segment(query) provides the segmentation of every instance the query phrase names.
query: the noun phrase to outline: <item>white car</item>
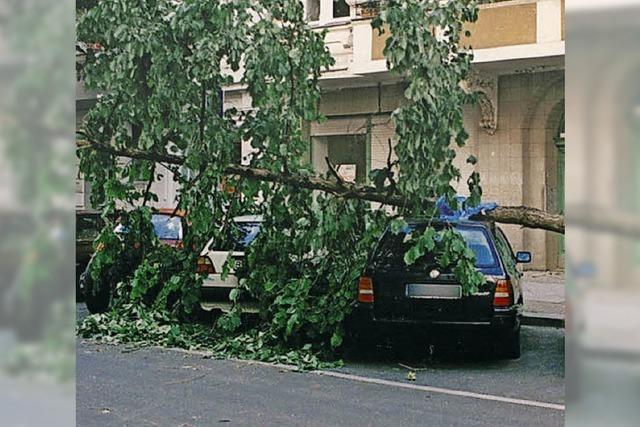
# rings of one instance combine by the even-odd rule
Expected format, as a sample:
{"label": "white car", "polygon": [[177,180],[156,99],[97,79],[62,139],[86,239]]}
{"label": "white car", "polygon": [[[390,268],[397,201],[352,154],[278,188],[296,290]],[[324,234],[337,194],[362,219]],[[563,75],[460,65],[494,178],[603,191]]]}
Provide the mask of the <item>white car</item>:
{"label": "white car", "polygon": [[[235,273],[242,265],[244,261],[244,249],[257,237],[263,217],[256,215],[247,215],[234,218],[234,230],[227,235],[225,247],[214,247],[214,238],[210,239],[201,252],[198,261],[197,272],[207,274],[202,284],[202,300],[201,305],[202,309],[208,311],[219,310],[227,313],[232,307],[233,302],[231,301],[230,294],[233,289],[238,288],[239,281]],[[256,301],[247,301],[240,297],[237,302],[241,306],[242,312],[258,312],[258,307]],[[228,274],[223,279],[223,269],[230,255],[231,259]]]}

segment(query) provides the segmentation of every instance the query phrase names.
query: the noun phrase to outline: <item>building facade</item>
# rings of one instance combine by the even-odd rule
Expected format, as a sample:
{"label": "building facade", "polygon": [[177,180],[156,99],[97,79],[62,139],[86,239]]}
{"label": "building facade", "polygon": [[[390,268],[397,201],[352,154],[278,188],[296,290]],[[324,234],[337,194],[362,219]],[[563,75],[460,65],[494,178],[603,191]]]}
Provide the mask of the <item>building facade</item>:
{"label": "building facade", "polygon": [[[478,159],[476,167],[481,176],[485,200],[513,206],[522,205],[560,213],[564,208],[564,0],[509,0],[480,5],[479,20],[468,28],[472,35],[464,41],[475,49],[469,86],[481,92],[479,104],[465,107],[465,127],[470,136],[466,146],[459,151],[458,159],[464,176],[472,171],[464,161],[470,153]],[[309,138],[308,159],[320,173],[326,170],[326,156],[352,179],[365,183],[370,170],[385,166],[396,140],[390,113],[404,102],[402,81],[389,71],[382,53],[387,35],[379,33],[370,26],[377,10],[371,3],[358,0],[304,0],[306,16],[312,29],[327,30],[325,42],[336,63],[320,78],[323,92],[320,109],[327,119],[324,123],[306,123],[305,131]],[[510,226],[503,226],[516,250],[531,250],[535,257],[531,269],[558,269],[563,267],[563,240],[553,233]],[[239,83],[226,88],[224,95],[225,108],[251,109],[251,100]],[[176,190],[169,179],[166,188],[160,182],[160,204],[172,205]],[[250,154],[250,147],[247,142],[242,148],[243,158]],[[465,186],[463,181],[459,191],[464,194]]]}
{"label": "building facade", "polygon": [[[458,159],[464,176],[472,171],[464,161],[470,153],[478,159],[476,167],[481,176],[485,200],[513,206],[521,205],[562,213],[564,205],[564,0],[511,0],[480,5],[478,22],[468,26],[471,36],[464,41],[474,47],[474,58],[469,86],[481,92],[479,104],[464,108],[465,126],[470,136],[466,146],[459,150]],[[324,123],[308,123],[306,130],[310,141],[309,160],[319,172],[326,172],[325,156],[334,164],[348,166],[350,178],[365,183],[369,170],[384,167],[395,142],[394,128],[390,113],[403,103],[403,84],[387,67],[383,52],[387,34],[380,34],[370,26],[376,11],[369,3],[359,4],[359,0],[305,0],[306,15],[312,27],[327,30],[326,43],[336,63],[322,78],[321,112],[328,118]],[[564,264],[564,241],[554,233],[511,226],[503,226],[516,250],[532,250],[534,257],[531,269],[561,269]],[[243,109],[250,108],[250,100],[240,86],[225,91],[225,106]],[[459,191],[464,194],[465,186],[463,181]],[[242,151],[247,154],[251,151],[247,145]]]}

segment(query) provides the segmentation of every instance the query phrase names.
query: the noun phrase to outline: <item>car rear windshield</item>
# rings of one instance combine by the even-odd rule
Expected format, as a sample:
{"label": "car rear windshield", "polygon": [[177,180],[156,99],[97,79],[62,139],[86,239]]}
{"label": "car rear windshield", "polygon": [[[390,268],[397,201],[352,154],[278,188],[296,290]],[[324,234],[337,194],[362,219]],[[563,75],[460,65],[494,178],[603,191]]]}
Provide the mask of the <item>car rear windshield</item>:
{"label": "car rear windshield", "polygon": [[165,240],[182,240],[182,225],[180,217],[160,214],[154,214],[151,219],[156,236],[160,239]]}
{"label": "car rear windshield", "polygon": [[259,232],[260,226],[260,222],[236,222],[234,227],[230,232],[230,239],[234,244],[234,250],[242,250],[254,241],[257,236]]}
{"label": "car rear windshield", "polygon": [[[422,225],[412,225],[408,229],[395,234],[391,230],[387,230],[380,243],[374,256],[374,262],[380,267],[406,268],[404,257],[405,252],[411,248],[412,244],[407,235],[408,234],[423,232],[426,226]],[[459,225],[455,225],[454,230],[460,234],[466,242],[468,247],[474,252],[476,259],[476,268],[482,268],[495,267],[497,264],[495,253],[491,248],[491,244],[484,229],[480,227]],[[437,252],[427,254],[418,260],[411,268],[414,269],[420,269],[433,267],[437,265]],[[438,225],[434,228],[442,230],[442,226]]]}

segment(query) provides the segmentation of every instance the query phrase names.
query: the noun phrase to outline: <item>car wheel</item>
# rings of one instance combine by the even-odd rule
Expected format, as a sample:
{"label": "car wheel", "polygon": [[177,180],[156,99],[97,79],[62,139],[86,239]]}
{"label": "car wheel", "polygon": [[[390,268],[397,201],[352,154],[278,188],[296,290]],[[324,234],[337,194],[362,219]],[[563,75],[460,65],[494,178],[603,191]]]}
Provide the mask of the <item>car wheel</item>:
{"label": "car wheel", "polygon": [[203,324],[207,326],[214,327],[218,319],[222,315],[222,311],[218,309],[206,310],[198,306],[195,311],[195,317],[197,322]]}
{"label": "car wheel", "polygon": [[85,271],[80,278],[80,287],[82,291],[82,295],[87,308],[90,313],[102,313],[108,310],[111,294],[109,286],[100,286],[100,284],[95,282]]}
{"label": "car wheel", "polygon": [[514,334],[508,338],[502,340],[497,343],[496,348],[497,356],[501,359],[516,359],[520,358],[521,354],[520,328],[519,326]]}
{"label": "car wheel", "polygon": [[354,355],[361,356],[371,354],[376,352],[379,337],[377,331],[373,326],[365,327],[364,325],[356,323],[351,323],[346,328],[343,349],[350,355]]}

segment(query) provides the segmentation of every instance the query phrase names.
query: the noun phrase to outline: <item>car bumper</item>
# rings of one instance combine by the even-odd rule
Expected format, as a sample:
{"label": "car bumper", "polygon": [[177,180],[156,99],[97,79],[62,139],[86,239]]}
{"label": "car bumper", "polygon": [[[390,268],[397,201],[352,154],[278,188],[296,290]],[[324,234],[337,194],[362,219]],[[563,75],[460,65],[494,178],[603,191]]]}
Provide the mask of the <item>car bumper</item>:
{"label": "car bumper", "polygon": [[433,318],[429,319],[399,318],[382,318],[376,317],[372,306],[364,304],[358,304],[353,313],[351,318],[356,327],[361,328],[366,328],[372,326],[377,328],[412,327],[417,327],[422,331],[428,331],[434,333],[441,332],[445,333],[452,330],[480,332],[484,331],[492,333],[501,333],[508,334],[516,331],[520,324],[521,312],[519,306],[515,306],[509,309],[494,311],[493,315],[488,319],[458,319],[454,320]]}
{"label": "car bumper", "polygon": [[[233,309],[234,305],[231,301],[226,302],[218,301],[204,301],[200,303],[201,310],[202,309],[205,311],[220,311],[224,313],[230,312]],[[241,313],[259,313],[259,306],[257,302],[253,301],[242,301],[237,303],[236,304],[236,308],[240,310]]]}
{"label": "car bumper", "polygon": [[212,288],[226,288],[230,290],[238,286],[238,279],[234,274],[229,274],[223,279],[221,274],[210,274],[203,280],[202,287],[203,289]]}
{"label": "car bumper", "polygon": [[200,306],[203,310],[208,311],[218,310],[224,312],[229,312],[234,306],[239,309],[242,313],[259,313],[259,306],[258,302],[248,297],[247,293],[241,291],[238,301],[234,302],[230,300],[230,294],[233,289],[238,288],[238,280],[237,276],[230,274],[223,279],[221,274],[211,274],[206,277],[201,285],[202,299]]}

